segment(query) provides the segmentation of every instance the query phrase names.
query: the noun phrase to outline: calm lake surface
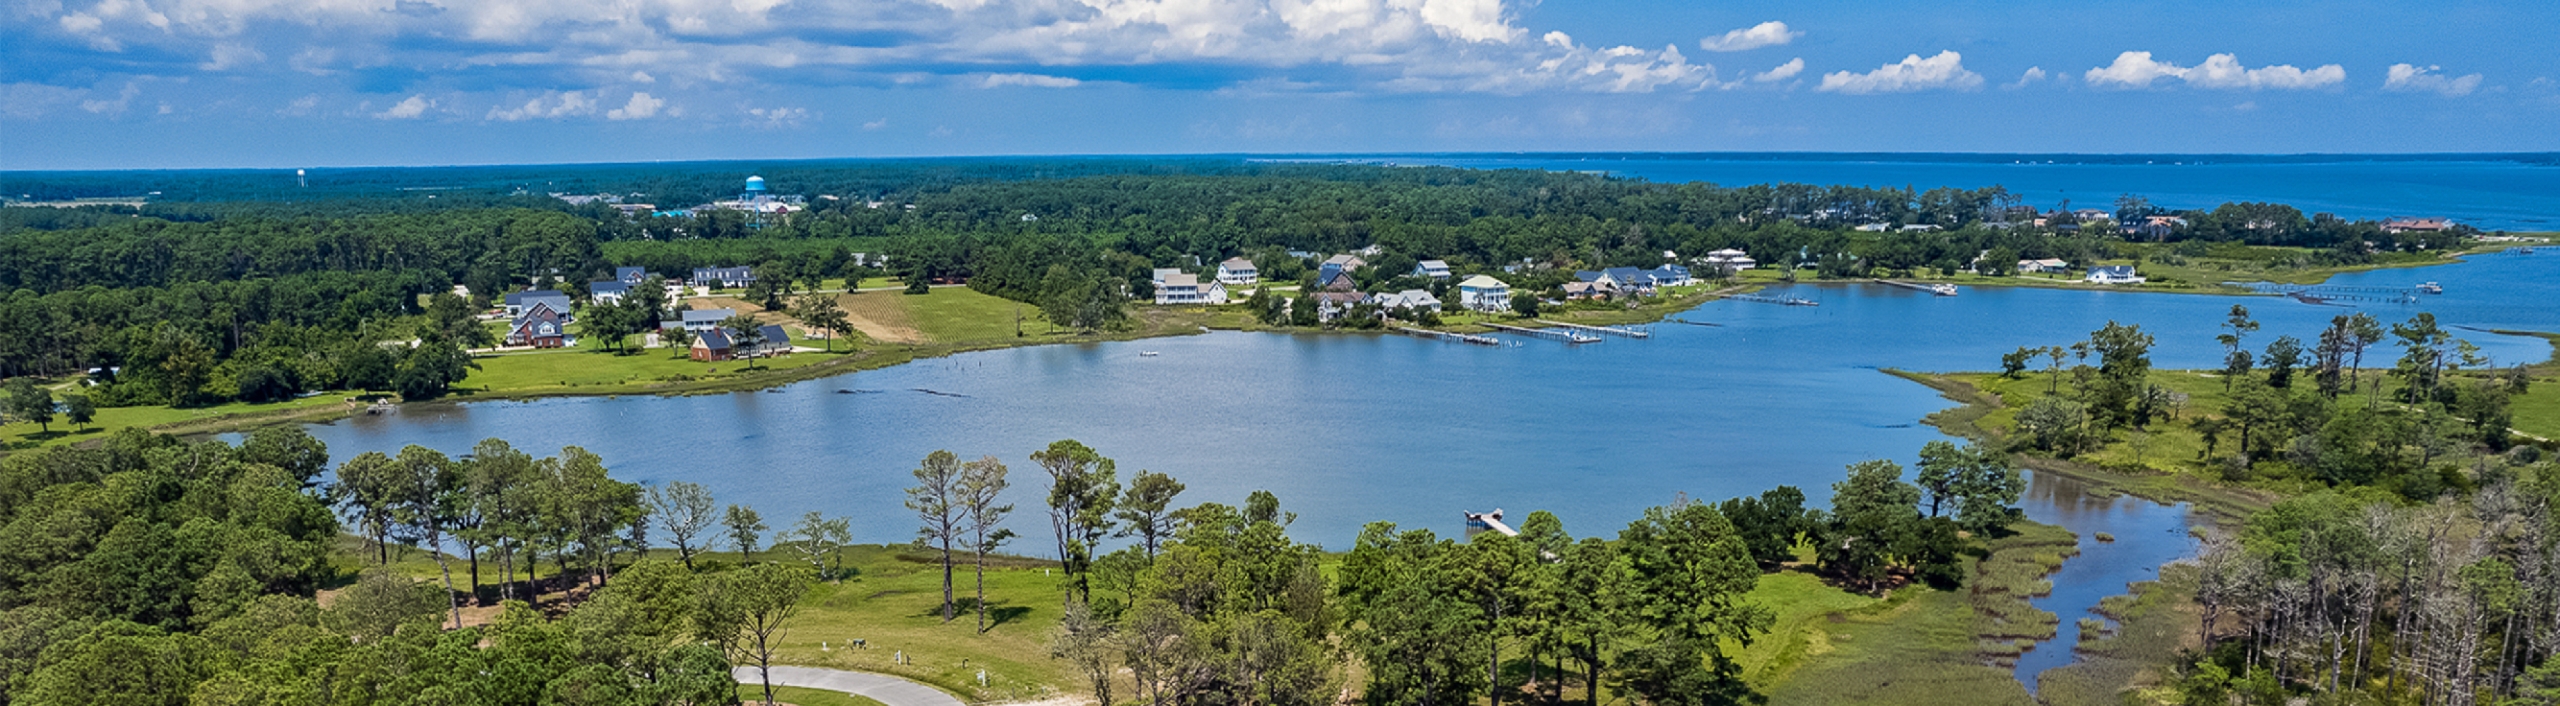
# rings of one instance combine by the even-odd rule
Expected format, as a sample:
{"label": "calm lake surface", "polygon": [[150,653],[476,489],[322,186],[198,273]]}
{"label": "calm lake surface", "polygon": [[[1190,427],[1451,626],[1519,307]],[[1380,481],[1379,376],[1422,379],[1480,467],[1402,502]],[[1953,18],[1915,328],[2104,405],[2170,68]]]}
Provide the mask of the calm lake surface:
{"label": "calm lake surface", "polygon": [[[723,502],[751,504],[779,529],[809,511],[850,517],[858,542],[904,542],[916,525],[901,502],[915,462],[936,449],[997,457],[1013,468],[1018,522],[1035,536],[1047,482],[1027,455],[1058,439],[1075,438],[1116,459],[1123,480],[1142,468],[1172,474],[1189,486],[1178,503],[1241,502],[1252,489],[1271,489],[1298,518],[1292,534],[1339,551],[1370,521],[1460,535],[1462,510],[1555,511],[1575,536],[1611,535],[1647,507],[1687,497],[1711,501],[1793,484],[1822,505],[1847,463],[1883,457],[1910,463],[1923,443],[1945,437],[1918,420],[1951,404],[1924,387],[1885,375],[1879,367],[1939,371],[1995,369],[1999,354],[2023,345],[2069,344],[2111,320],[2140,325],[2159,339],[2154,361],[2163,368],[2216,365],[2215,329],[2232,303],[2247,303],[2263,324],[2254,346],[2288,333],[2308,341],[2340,308],[2282,299],[2014,288],[1967,288],[1957,298],[1873,285],[1784,286],[1777,292],[1821,301],[1819,308],[1713,301],[1677,317],[1720,326],[1655,324],[1652,338],[1576,346],[1534,339],[1495,349],[1388,335],[1296,335],[1229,332],[1131,342],[1030,347],[973,353],[790,385],[767,392],[688,397],[577,398],[405,406],[396,414],[312,426],[337,458],[416,443],[459,455],[481,438],[500,437],[539,456],[573,444],[600,454],[623,480],[702,482]],[[2055,576],[2056,593],[2036,603],[2063,616],[2062,635],[2020,663],[2022,676],[2069,661],[2077,620],[2098,602],[2190,550],[2185,509],[2130,499],[2093,499],[2059,479],[2037,479],[2024,505],[2030,517],[2079,531],[2085,552]],[[2375,304],[2366,309],[2390,323],[2427,309],[2452,326],[2560,331],[2560,252],[2487,255],[2462,264],[2341,276],[2336,284],[2379,285],[2441,280],[2449,291],[2417,305]],[[2502,363],[2544,361],[2552,350],[2543,340],[2460,331]],[[2110,545],[2087,540],[2097,530],[2118,536]]]}
{"label": "calm lake surface", "polygon": [[1705,181],[1725,185],[1792,182],[1809,184],[1915,188],[2004,186],[2032,205],[2050,209],[2066,198],[2077,208],[2113,209],[2118,195],[2136,193],[2165,208],[2210,208],[2226,202],[2283,202],[2310,213],[2327,212],[2350,218],[2381,219],[2396,216],[2444,216],[2486,230],[2547,231],[2560,229],[2560,158],[2552,155],[2334,156],[2198,155],[2084,155],[1770,154],[1766,155],[1664,154],[1521,155],[1455,154],[1354,157],[1358,161],[1428,164],[1473,168],[1604,172],[1662,182]]}

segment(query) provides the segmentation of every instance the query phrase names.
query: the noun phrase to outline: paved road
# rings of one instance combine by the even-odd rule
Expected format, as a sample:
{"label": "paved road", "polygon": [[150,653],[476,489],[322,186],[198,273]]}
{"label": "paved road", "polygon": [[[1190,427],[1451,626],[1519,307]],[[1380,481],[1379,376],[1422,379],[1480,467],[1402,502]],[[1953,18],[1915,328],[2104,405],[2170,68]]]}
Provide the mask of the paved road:
{"label": "paved road", "polygon": [[[871,698],[889,706],[965,706],[961,700],[936,688],[902,678],[874,673],[794,666],[776,666],[771,669],[772,683],[777,686],[790,686],[839,691]],[[762,682],[755,666],[736,667],[732,674],[742,684],[760,686]]]}

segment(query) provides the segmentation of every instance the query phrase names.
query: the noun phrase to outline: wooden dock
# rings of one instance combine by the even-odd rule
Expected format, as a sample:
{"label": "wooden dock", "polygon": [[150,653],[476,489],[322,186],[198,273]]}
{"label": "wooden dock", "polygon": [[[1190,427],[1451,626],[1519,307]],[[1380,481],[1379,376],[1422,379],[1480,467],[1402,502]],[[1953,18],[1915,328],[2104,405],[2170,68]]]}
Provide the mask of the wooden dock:
{"label": "wooden dock", "polygon": [[1736,300],[1795,306],[1818,306],[1817,302],[1799,298],[1783,298],[1752,294],[1732,294],[1725,297]]}
{"label": "wooden dock", "polygon": [[1613,327],[1587,325],[1541,319],[1541,323],[1568,328],[1581,331],[1640,339],[1649,338],[1649,332]]}
{"label": "wooden dock", "polygon": [[1930,292],[1939,296],[1956,296],[1958,292],[1957,287],[1951,284],[1925,284],[1882,279],[1875,279],[1876,283]]}
{"label": "wooden dock", "polygon": [[1488,323],[1482,325],[1509,332],[1553,338],[1572,344],[1594,343],[1604,340],[1596,336],[1587,336],[1569,331],[1563,331],[1520,327]]}
{"label": "wooden dock", "polygon": [[1481,345],[1500,346],[1500,340],[1487,336],[1473,335],[1429,330],[1409,327],[1397,327],[1398,331],[1412,335]]}

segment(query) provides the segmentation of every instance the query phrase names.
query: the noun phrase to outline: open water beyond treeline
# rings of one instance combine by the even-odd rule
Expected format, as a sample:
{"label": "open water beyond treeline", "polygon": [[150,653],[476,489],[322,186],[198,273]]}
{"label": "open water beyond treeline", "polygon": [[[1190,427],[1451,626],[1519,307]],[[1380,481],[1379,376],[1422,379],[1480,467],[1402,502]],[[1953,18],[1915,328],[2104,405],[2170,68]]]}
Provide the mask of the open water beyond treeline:
{"label": "open water beyond treeline", "polygon": [[[684,480],[705,484],[721,502],[748,503],[779,527],[810,511],[850,517],[858,542],[897,543],[914,537],[914,519],[900,504],[917,460],[936,449],[995,457],[1016,468],[1010,498],[1030,527],[1046,491],[1027,455],[1057,439],[1077,439],[1116,459],[1123,479],[1142,468],[1172,474],[1189,487],[1177,501],[1240,504],[1251,490],[1271,489],[1297,517],[1294,536],[1344,550],[1364,523],[1383,521],[1459,535],[1462,511],[1556,512],[1575,536],[1612,535],[1646,508],[1685,497],[1710,501],[1793,484],[1822,506],[1848,463],[1882,457],[1910,463],[1923,443],[1945,437],[1920,419],[1951,404],[1927,388],[1880,373],[1880,368],[1940,371],[1995,369],[1999,354],[2023,345],[2070,344],[2110,321],[2137,324],[2158,338],[2154,362],[2164,368],[2215,366],[2217,326],[2232,303],[2246,303],[2265,327],[2250,339],[2255,347],[2286,333],[2310,341],[2331,316],[2352,310],[2275,298],[1968,286],[1955,298],[1874,284],[1801,284],[1773,291],[1820,301],[1818,308],[1713,300],[1674,318],[1717,325],[1656,324],[1650,338],[1571,346],[1553,340],[1501,336],[1516,345],[1482,347],[1390,335],[1223,333],[1124,342],[1027,347],[970,353],[745,393],[684,397],[553,398],[529,401],[408,405],[393,415],[354,417],[310,429],[339,458],[416,443],[459,455],[481,438],[500,437],[539,456],[573,444],[600,454],[618,478],[646,482]],[[2079,617],[2192,549],[2186,508],[2127,498],[2093,497],[2059,478],[2037,478],[2023,504],[2029,517],[2080,532],[2083,552],[2054,576],[2055,593],[2034,602],[2061,615],[2061,635],[2020,662],[2022,678],[2070,661]],[[2396,286],[2441,280],[2447,292],[2412,304],[2363,305],[2387,323],[2429,310],[2503,364],[2546,360],[2552,348],[2542,339],[2488,334],[2487,329],[2560,330],[2560,251],[2482,255],[2462,264],[2341,275],[2334,285]]]}

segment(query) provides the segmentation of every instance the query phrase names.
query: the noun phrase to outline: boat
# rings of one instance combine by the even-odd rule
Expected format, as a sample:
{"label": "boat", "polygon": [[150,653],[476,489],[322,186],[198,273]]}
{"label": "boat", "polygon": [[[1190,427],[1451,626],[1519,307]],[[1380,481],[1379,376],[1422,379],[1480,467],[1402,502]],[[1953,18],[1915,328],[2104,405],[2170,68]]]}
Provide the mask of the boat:
{"label": "boat", "polygon": [[2415,288],[2419,293],[2430,294],[2442,294],[2444,290],[2439,283],[2432,281],[2417,284]]}
{"label": "boat", "polygon": [[1956,285],[1952,284],[1939,283],[1930,285],[1930,289],[1938,296],[1955,296],[1959,293]]}
{"label": "boat", "polygon": [[1143,351],[1139,354],[1143,357],[1154,357],[1159,355],[1159,352],[1155,351]]}

